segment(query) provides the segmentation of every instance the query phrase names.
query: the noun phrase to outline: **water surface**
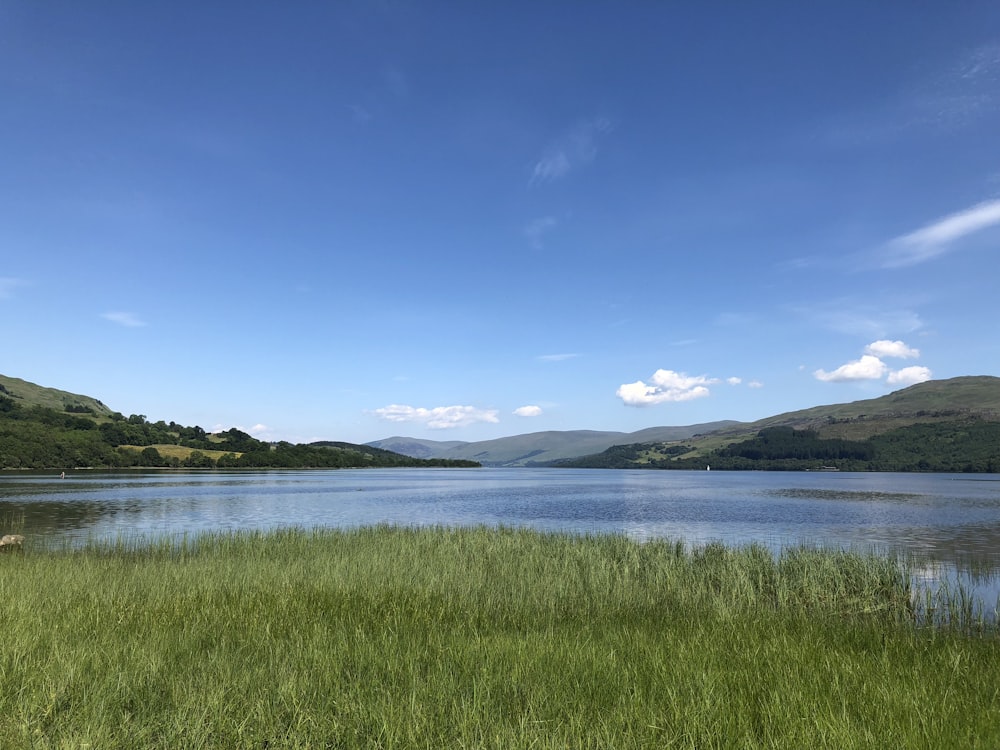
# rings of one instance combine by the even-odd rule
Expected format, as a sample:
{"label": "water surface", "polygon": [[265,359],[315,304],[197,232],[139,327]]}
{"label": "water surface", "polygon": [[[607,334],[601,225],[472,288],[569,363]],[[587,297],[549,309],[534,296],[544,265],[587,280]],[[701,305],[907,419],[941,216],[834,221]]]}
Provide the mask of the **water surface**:
{"label": "water surface", "polygon": [[499,525],[581,533],[621,533],[637,539],[668,538],[698,544],[718,540],[731,544],[762,543],[775,548],[803,543],[852,548],[894,550],[961,566],[974,559],[988,570],[1000,570],[1000,475],[963,475],[811,472],[711,472],[528,469],[363,469],[292,471],[178,471],[76,472],[63,479],[52,473],[0,473],[0,521],[17,520],[35,541],[76,543],[84,540],[282,527],[351,527],[383,523],[410,525]]}

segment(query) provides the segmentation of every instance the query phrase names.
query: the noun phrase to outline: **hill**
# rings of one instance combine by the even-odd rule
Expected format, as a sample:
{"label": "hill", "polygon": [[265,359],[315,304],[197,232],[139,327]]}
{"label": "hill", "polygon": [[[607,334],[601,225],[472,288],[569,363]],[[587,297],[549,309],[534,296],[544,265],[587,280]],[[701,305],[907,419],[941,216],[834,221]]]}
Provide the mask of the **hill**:
{"label": "hill", "polygon": [[935,421],[961,416],[975,416],[1000,421],[1000,378],[987,376],[966,376],[917,384],[877,398],[817,407],[778,415],[745,425],[747,431],[753,432],[767,427],[782,426],[818,429],[824,436],[860,439],[918,422]]}
{"label": "hill", "polygon": [[921,383],[878,398],[800,410],[726,428],[689,440],[636,443],[626,446],[617,446],[602,453],[559,463],[564,466],[625,468],[705,468],[778,469],[836,468],[846,470],[1000,471],[1000,377],[976,376]]}
{"label": "hill", "polygon": [[602,451],[615,445],[643,442],[684,440],[695,436],[733,427],[740,424],[731,420],[704,424],[676,427],[654,427],[631,433],[608,431],[545,431],[476,442],[451,443],[400,437],[389,438],[367,444],[422,458],[442,458],[472,460],[487,466],[509,467],[543,465],[562,459],[577,457]]}
{"label": "hill", "polygon": [[436,441],[397,437],[362,445],[325,441],[308,445],[263,442],[234,429],[213,436],[200,428],[162,422],[149,423],[143,415],[122,416],[94,398],[37,385],[0,374],[0,468],[44,468],[150,466],[239,467],[456,466],[569,466],[623,468],[703,468],[780,469],[835,468],[849,470],[1000,471],[1000,377],[974,376],[918,384],[878,398],[816,407],[777,415],[751,423],[728,421],[676,427],[654,427],[630,433],[597,431],[546,431],[476,442]]}
{"label": "hill", "polygon": [[0,395],[5,395],[13,399],[18,403],[25,406],[37,406],[64,412],[90,414],[97,416],[110,416],[113,412],[100,401],[91,397],[40,386],[21,379],[0,375]]}
{"label": "hill", "polygon": [[462,441],[437,441],[406,437],[395,436],[389,438],[365,443],[369,446],[391,451],[416,458],[435,458],[442,457],[451,450],[468,444]]}
{"label": "hill", "polygon": [[423,466],[476,466],[474,462],[443,459],[422,460],[384,450],[347,443],[322,443],[307,445],[262,442],[236,429],[209,435],[204,429],[159,421],[151,424],[143,415],[122,416],[96,399],[38,385],[14,378],[0,375],[0,469],[43,469],[148,467],[239,468],[329,468]]}

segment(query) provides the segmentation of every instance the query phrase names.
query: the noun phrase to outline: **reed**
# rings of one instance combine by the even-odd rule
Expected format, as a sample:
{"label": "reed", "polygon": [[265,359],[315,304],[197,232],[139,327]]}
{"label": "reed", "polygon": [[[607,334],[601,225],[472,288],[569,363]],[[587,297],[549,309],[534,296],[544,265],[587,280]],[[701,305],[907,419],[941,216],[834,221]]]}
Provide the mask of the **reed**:
{"label": "reed", "polygon": [[153,542],[124,538],[79,549],[32,549],[0,560],[0,745],[12,748],[236,748],[621,747],[986,747],[998,745],[1000,649],[995,629],[985,623],[974,635],[942,618],[935,628],[919,623],[904,563],[877,555],[795,548],[776,557],[763,547],[730,548],[716,543],[690,550],[678,542],[635,543],[623,537],[544,534],[524,530],[372,527],[349,530],[288,530],[205,535]]}

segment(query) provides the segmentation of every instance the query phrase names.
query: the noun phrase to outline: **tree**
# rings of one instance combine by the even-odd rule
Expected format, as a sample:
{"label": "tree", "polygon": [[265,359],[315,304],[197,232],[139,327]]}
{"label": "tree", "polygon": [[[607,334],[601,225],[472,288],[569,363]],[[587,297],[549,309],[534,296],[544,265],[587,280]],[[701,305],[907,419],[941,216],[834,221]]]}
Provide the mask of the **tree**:
{"label": "tree", "polygon": [[156,467],[165,465],[164,459],[156,448],[152,447],[145,447],[140,454],[140,463],[144,466]]}

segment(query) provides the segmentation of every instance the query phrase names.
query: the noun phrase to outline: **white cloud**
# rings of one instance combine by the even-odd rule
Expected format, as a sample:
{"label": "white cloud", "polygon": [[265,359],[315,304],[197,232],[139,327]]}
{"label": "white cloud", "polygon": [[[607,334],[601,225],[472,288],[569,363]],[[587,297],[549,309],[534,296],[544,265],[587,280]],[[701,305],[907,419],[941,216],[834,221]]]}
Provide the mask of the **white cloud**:
{"label": "white cloud", "polygon": [[514,414],[521,417],[534,417],[539,416],[543,413],[541,407],[534,405],[525,405],[514,410]]}
{"label": "white cloud", "polygon": [[556,226],[558,222],[554,217],[546,216],[534,220],[528,223],[524,229],[524,234],[532,248],[540,250],[543,246],[542,239],[545,234]]}
{"label": "white cloud", "polygon": [[718,382],[718,380],[704,376],[690,376],[670,370],[659,369],[652,375],[651,384],[640,381],[629,384],[622,384],[615,393],[628,406],[648,406],[665,402],[680,402],[708,396],[710,392],[707,386]]}
{"label": "white cloud", "polygon": [[865,348],[865,352],[879,358],[886,357],[908,359],[920,357],[920,350],[909,347],[902,341],[879,340],[871,343]]}
{"label": "white cloud", "polygon": [[1000,223],[1000,199],[981,203],[959,212],[950,215],[911,233],[896,238],[888,243],[887,252],[883,260],[883,267],[890,268],[910,266],[930,260],[948,251],[952,243],[966,236]]}
{"label": "white cloud", "polygon": [[739,377],[730,377],[725,381],[730,385],[734,385],[732,386],[738,385],[742,383],[742,379]]}
{"label": "white cloud", "polygon": [[747,383],[748,387],[756,389],[765,387],[761,381],[757,380],[752,380]]}
{"label": "white cloud", "polygon": [[538,359],[542,361],[553,362],[563,361],[581,356],[575,353],[563,353],[559,354],[539,355]]}
{"label": "white cloud", "polygon": [[393,404],[382,408],[375,409],[373,413],[382,419],[393,422],[409,422],[422,423],[432,429],[446,429],[466,426],[481,422],[495,423],[499,422],[497,410],[485,410],[470,406],[463,406],[459,405],[433,408],[429,409],[404,405]]}
{"label": "white cloud", "polygon": [[830,373],[821,369],[814,371],[814,376],[819,380],[826,382],[844,382],[885,379],[886,385],[911,385],[929,380],[933,377],[930,369],[923,366],[912,366],[892,371],[882,358],[912,359],[920,356],[920,351],[909,346],[902,341],[884,339],[872,342],[865,347],[865,354],[859,359],[845,364]]}
{"label": "white cloud", "polygon": [[137,317],[134,313],[119,311],[117,312],[108,312],[101,315],[104,319],[126,327],[142,327],[147,324]]}
{"label": "white cloud", "polygon": [[884,362],[877,357],[870,355],[863,355],[860,359],[843,365],[831,372],[827,372],[821,369],[815,370],[814,375],[818,380],[826,382],[842,382],[879,379],[885,375],[888,369]]}
{"label": "white cloud", "polygon": [[578,124],[552,144],[534,166],[531,181],[533,183],[550,181],[564,177],[572,171],[594,160],[597,154],[597,138],[611,129],[611,123],[605,118],[592,118]]}
{"label": "white cloud", "polygon": [[911,385],[928,381],[933,377],[931,370],[923,366],[911,366],[889,373],[886,382],[890,385]]}

